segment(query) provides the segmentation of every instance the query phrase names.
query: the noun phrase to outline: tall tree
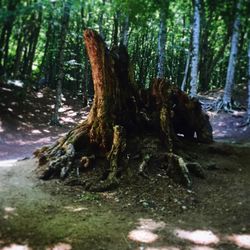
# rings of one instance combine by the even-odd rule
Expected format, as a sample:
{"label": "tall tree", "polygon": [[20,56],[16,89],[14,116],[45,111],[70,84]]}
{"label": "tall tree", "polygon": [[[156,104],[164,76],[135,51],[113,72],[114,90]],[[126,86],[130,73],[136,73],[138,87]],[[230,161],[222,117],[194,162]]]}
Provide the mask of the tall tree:
{"label": "tall tree", "polygon": [[125,19],[122,26],[121,35],[120,42],[126,47],[128,46],[129,30],[129,18],[128,14],[125,18]]}
{"label": "tall tree", "polygon": [[198,78],[198,71],[199,53],[199,49],[200,29],[200,0],[194,0],[194,14],[193,21],[192,40],[192,50],[191,69],[190,94],[191,97],[195,97],[197,94],[198,83],[197,85]]}
{"label": "tall tree", "polygon": [[248,123],[250,123],[250,40],[249,38],[248,45],[248,102],[247,117]]}
{"label": "tall tree", "polygon": [[157,78],[164,78],[165,74],[164,68],[165,60],[166,34],[166,20],[169,3],[166,0],[166,5],[164,4],[163,3],[160,9],[160,24],[159,28],[158,47],[158,66],[157,64],[158,69],[157,74]]}
{"label": "tall tree", "polygon": [[7,13],[3,23],[3,26],[0,37],[0,43],[1,47],[0,52],[0,66],[2,66],[3,67],[5,72],[6,72],[7,63],[9,58],[8,59],[9,53],[9,44],[12,31],[16,16],[16,12],[18,4],[19,4],[20,0],[12,0],[8,1],[7,9]]}
{"label": "tall tree", "polygon": [[98,19],[99,33],[104,40],[105,38],[105,36],[103,27],[103,23],[104,9],[105,4],[106,0],[102,0],[102,4],[101,9],[99,14]]}
{"label": "tall tree", "polygon": [[233,29],[231,41],[231,47],[227,70],[226,82],[224,90],[223,101],[223,105],[225,110],[231,109],[231,100],[235,74],[235,68],[237,60],[238,49],[239,33],[240,35],[239,29],[240,31],[240,13],[241,1],[243,0],[238,0],[236,11],[235,19],[233,25]]}
{"label": "tall tree", "polygon": [[60,125],[59,120],[59,109],[61,105],[62,83],[64,79],[64,68],[63,70],[64,64],[64,52],[66,37],[69,23],[71,6],[71,0],[65,0],[63,6],[63,14],[61,22],[60,40],[58,50],[58,54],[57,59],[58,57],[57,83],[56,96],[56,100],[54,114],[52,115],[51,124],[56,125]]}

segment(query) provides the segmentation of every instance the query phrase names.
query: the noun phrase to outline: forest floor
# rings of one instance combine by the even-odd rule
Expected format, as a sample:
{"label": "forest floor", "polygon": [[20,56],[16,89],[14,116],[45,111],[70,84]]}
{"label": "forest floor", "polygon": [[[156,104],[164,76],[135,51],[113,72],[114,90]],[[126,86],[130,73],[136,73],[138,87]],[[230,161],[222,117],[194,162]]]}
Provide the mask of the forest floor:
{"label": "forest floor", "polygon": [[79,100],[72,98],[68,95],[64,95],[64,104],[61,110],[62,120],[62,127],[56,128],[48,125],[53,104],[53,93],[48,90],[37,92],[32,91],[24,97],[20,89],[20,100],[13,97],[13,92],[18,90],[12,86],[0,87],[0,249],[5,250],[49,249],[60,250],[76,249],[83,250],[87,249],[104,250],[108,249],[121,250],[125,249],[152,250],[177,250],[250,249],[250,166],[250,129],[245,127],[239,127],[243,120],[244,112],[236,112],[232,114],[217,113],[211,112],[210,116],[214,131],[215,143],[209,145],[190,143],[186,144],[186,150],[192,151],[193,156],[204,168],[206,175],[205,179],[193,178],[193,189],[186,189],[172,182],[163,172],[151,173],[150,179],[141,178],[131,181],[130,185],[122,184],[115,192],[93,193],[85,192],[79,187],[65,186],[62,182],[55,180],[45,182],[38,179],[35,173],[36,163],[34,158],[27,159],[37,147],[50,143],[63,134],[78,121],[87,115],[87,111],[79,111],[81,107]]}

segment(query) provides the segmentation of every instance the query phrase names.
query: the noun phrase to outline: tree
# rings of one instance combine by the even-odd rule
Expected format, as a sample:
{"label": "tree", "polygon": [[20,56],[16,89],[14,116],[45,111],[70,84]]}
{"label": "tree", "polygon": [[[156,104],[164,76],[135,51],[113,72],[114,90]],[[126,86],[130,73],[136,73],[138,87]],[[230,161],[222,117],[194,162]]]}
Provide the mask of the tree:
{"label": "tree", "polygon": [[[127,162],[130,154],[138,151],[142,164],[139,168],[139,173],[144,174],[144,168],[151,157],[163,157],[166,170],[172,176],[186,185],[190,185],[190,178],[187,166],[181,157],[175,154],[173,144],[175,140],[175,133],[181,132],[188,138],[193,138],[196,132],[198,141],[211,142],[212,138],[212,130],[207,116],[203,113],[199,102],[192,100],[185,94],[163,79],[157,79],[149,90],[143,96],[137,89],[129,71],[129,59],[126,48],[122,45],[111,51],[107,48],[101,37],[94,30],[86,30],[84,34],[85,42],[92,69],[92,74],[95,92],[94,102],[86,120],[79,124],[66,135],[50,147],[43,148],[35,153],[41,165],[41,178],[45,179],[61,177],[65,178],[76,170],[77,177],[74,181],[83,184],[87,189],[100,191],[116,187],[119,183],[119,176],[127,171]],[[156,151],[145,149],[144,141],[149,137],[152,145],[152,138],[161,138],[162,142],[158,139],[156,145],[165,144]],[[89,183],[79,177],[79,168],[83,171],[91,169],[95,176],[99,176]],[[98,166],[98,172],[94,170],[93,166]],[[131,171],[138,172],[133,167]],[[170,112],[174,113],[173,118]],[[171,106],[175,108],[171,111]]]}
{"label": "tree", "polygon": [[200,0],[195,0],[194,3],[194,14],[193,21],[192,38],[193,36],[192,43],[192,49],[191,68],[191,76],[190,87],[191,87],[190,91],[190,95],[191,97],[195,97],[197,94],[197,89],[198,73],[199,53],[199,49],[200,29]]}
{"label": "tree", "polygon": [[64,68],[63,70],[64,64],[64,50],[66,38],[70,15],[71,5],[71,0],[66,0],[68,1],[64,1],[63,10],[63,14],[61,24],[60,41],[58,49],[58,53],[57,57],[58,61],[58,67],[57,71],[58,75],[56,96],[56,100],[54,114],[52,115],[51,124],[56,125],[60,125],[59,118],[59,109],[61,105],[62,83],[64,78]]}
{"label": "tree", "polygon": [[128,47],[129,31],[129,18],[128,14],[125,18],[125,19],[122,26],[121,35],[120,42],[126,47]]}
{"label": "tree", "polygon": [[9,2],[8,0],[7,11],[8,11],[3,23],[3,26],[0,37],[0,42],[1,46],[0,53],[0,66],[2,66],[3,67],[5,72],[6,72],[7,65],[9,53],[9,44],[12,31],[15,20],[16,15],[15,14],[18,5],[20,1],[18,0],[10,0]]}
{"label": "tree", "polygon": [[228,63],[226,81],[224,90],[223,101],[223,105],[225,110],[230,110],[232,109],[231,104],[232,93],[234,82],[235,72],[235,68],[237,60],[238,48],[239,33],[240,25],[240,14],[241,0],[239,0],[237,4],[235,19],[234,23],[233,24],[233,29],[231,41],[231,46],[230,55]]}
{"label": "tree", "polygon": [[158,63],[157,67],[158,69],[157,74],[157,78],[164,78],[165,74],[164,70],[165,64],[165,56],[166,38],[166,14],[168,10],[169,3],[167,2],[166,1],[166,5],[162,5],[160,11],[160,24],[159,29],[158,48]]}
{"label": "tree", "polygon": [[248,42],[248,102],[247,115],[248,123],[250,123],[250,39]]}

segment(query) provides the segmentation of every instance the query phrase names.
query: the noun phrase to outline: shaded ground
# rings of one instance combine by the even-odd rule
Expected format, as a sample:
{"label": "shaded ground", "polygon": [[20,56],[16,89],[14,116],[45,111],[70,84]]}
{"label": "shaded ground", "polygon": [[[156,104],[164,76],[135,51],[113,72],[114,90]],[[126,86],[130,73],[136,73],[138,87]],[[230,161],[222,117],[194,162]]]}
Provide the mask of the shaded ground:
{"label": "shaded ground", "polygon": [[[250,187],[249,183],[250,177],[250,151],[248,130],[237,133],[235,124],[242,118],[237,118],[230,115],[213,115],[212,120],[216,138],[240,142],[227,144],[217,143],[210,145],[197,145],[190,143],[183,150],[191,150],[195,159],[205,168],[206,179],[193,178],[194,182],[192,190],[187,190],[174,183],[168,178],[163,170],[157,173],[150,173],[150,180],[141,177],[128,183],[124,183],[116,192],[94,193],[83,192],[80,187],[68,187],[57,181],[43,182],[37,179],[34,172],[35,164],[33,159],[15,162],[14,159],[30,155],[35,147],[53,141],[57,135],[63,133],[75,122],[69,119],[62,128],[53,128],[48,126],[50,110],[44,111],[47,102],[45,97],[43,105],[40,98],[34,97],[33,101],[22,108],[18,105],[10,107],[11,96],[2,101],[6,93],[0,90],[0,116],[1,120],[0,139],[0,249],[97,249],[129,249],[166,250],[191,249],[195,250],[232,249],[250,249]],[[78,107],[74,104],[67,106],[75,114],[74,121],[85,115],[77,116]],[[36,114],[29,119],[24,115],[29,113]],[[19,120],[18,115],[24,116]]]}
{"label": "shaded ground", "polygon": [[6,160],[11,159],[18,159],[31,156],[34,149],[46,144],[50,144],[65,133],[78,122],[85,117],[87,113],[81,110],[81,103],[79,98],[70,96],[66,93],[63,97],[63,107],[59,110],[61,115],[61,127],[54,127],[49,125],[54,106],[55,94],[54,92],[47,88],[40,91],[31,90],[24,94],[24,90],[13,85],[0,85],[0,159]]}

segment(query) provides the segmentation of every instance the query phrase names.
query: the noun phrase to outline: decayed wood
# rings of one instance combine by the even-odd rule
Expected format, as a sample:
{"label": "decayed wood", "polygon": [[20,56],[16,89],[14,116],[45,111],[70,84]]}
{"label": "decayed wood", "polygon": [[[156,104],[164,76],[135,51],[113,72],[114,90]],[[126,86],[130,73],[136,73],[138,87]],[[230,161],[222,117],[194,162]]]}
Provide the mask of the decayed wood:
{"label": "decayed wood", "polygon": [[[211,130],[207,129],[209,122],[197,101],[191,99],[164,79],[156,79],[148,91],[138,91],[135,86],[130,69],[128,53],[123,45],[112,51],[108,50],[102,38],[93,30],[85,30],[84,35],[86,47],[90,60],[95,93],[93,104],[87,119],[70,131],[53,145],[48,148],[44,148],[35,152],[41,166],[41,177],[47,179],[56,177],[65,178],[70,174],[76,175],[75,183],[86,183],[80,179],[86,171],[94,171],[96,165],[100,174],[99,178],[95,178],[94,182],[85,184],[90,190],[100,191],[116,187],[119,183],[119,177],[128,162],[129,149],[141,146],[133,144],[133,136],[138,135],[142,138],[146,138],[148,133],[162,139],[164,147],[168,160],[168,172],[173,174],[174,178],[182,180],[187,186],[191,183],[188,170],[182,158],[174,154],[174,142],[176,138],[176,134],[181,132],[186,136],[193,139],[195,132],[199,140],[210,141],[212,137]],[[143,174],[146,164],[148,168],[149,160],[144,159],[139,167]],[[150,152],[153,157],[158,152]],[[141,155],[147,155],[141,151]]]}

